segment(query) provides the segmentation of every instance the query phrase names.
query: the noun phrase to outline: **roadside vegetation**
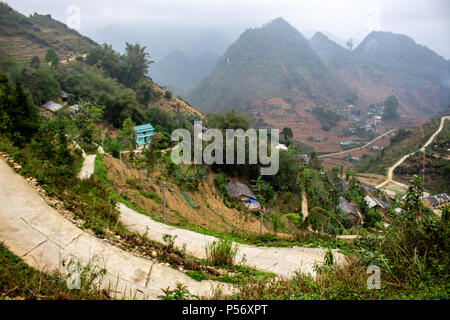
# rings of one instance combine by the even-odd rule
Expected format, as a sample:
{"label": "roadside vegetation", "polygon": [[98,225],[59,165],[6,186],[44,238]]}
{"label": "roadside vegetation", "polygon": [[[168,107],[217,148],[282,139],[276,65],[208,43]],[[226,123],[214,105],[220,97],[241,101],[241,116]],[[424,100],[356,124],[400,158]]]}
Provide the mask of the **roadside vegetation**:
{"label": "roadside vegetation", "polygon": [[90,270],[87,268],[82,268],[82,273],[80,289],[69,290],[67,284],[66,277],[56,272],[50,275],[38,271],[30,267],[23,262],[0,243],[0,300],[79,300],[83,299],[88,300],[105,300],[110,299],[109,293],[98,288],[98,281],[102,276],[101,270]]}

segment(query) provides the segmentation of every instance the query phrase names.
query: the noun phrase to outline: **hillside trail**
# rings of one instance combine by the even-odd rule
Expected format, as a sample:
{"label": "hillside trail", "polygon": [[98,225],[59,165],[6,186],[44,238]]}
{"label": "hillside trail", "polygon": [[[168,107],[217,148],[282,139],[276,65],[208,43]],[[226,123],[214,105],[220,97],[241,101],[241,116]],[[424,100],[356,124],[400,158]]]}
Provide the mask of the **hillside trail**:
{"label": "hillside trail", "polygon": [[302,209],[303,219],[305,220],[309,215],[308,204],[306,191],[302,191]]}
{"label": "hillside trail", "polygon": [[[389,168],[387,178],[385,181],[375,187],[379,189],[387,185],[392,182],[400,186],[407,187],[406,185],[399,182],[393,180],[393,176],[395,169],[401,165],[411,156],[417,152],[418,151],[414,151],[404,156],[399,160],[391,167]],[[419,151],[424,152],[425,152],[425,150],[434,140],[440,133],[443,130],[445,121],[449,119],[450,119],[450,116],[443,116],[441,119],[440,126]]]}
{"label": "hillside trail", "polygon": [[[285,248],[277,247],[263,247],[234,243],[238,250],[234,263],[245,265],[260,270],[274,273],[284,278],[289,278],[294,276],[298,271],[315,276],[314,264],[324,262],[325,250],[319,248],[289,247]],[[174,239],[174,244],[179,248],[185,248],[187,254],[202,259],[206,259],[206,252],[205,248],[212,242],[218,241],[218,238],[171,226],[156,221],[147,216],[137,212],[129,208],[123,203],[119,203],[118,208],[120,212],[120,216],[119,221],[129,230],[133,232],[138,233],[151,240],[160,242],[164,242],[163,235],[171,235]],[[334,256],[338,264],[344,264],[344,256],[334,250]]]}
{"label": "hillside trail", "polygon": [[94,172],[95,167],[95,163],[96,155],[88,155],[84,157],[82,168],[78,176],[80,180],[88,179],[91,177]]}
{"label": "hillside trail", "polygon": [[198,296],[211,297],[214,291],[221,287],[224,293],[230,293],[234,290],[232,286],[212,281],[204,280],[200,282],[194,280],[183,273],[159,262],[136,256],[104,241],[78,228],[46,203],[36,190],[10,168],[4,161],[0,159],[0,241],[12,252],[33,268],[45,273],[50,273],[57,271],[67,275],[67,271],[62,266],[62,261],[68,262],[72,259],[84,266],[89,264],[92,269],[99,270],[104,268],[106,272],[101,281],[101,288],[112,290],[111,295],[118,299],[155,299],[168,287],[175,288],[177,282],[185,284],[190,292]]}
{"label": "hillside trail", "polygon": [[347,154],[350,153],[364,149],[368,147],[379,140],[388,135],[396,130],[397,129],[393,129],[379,136],[365,144],[364,146],[356,148],[349,150],[339,152],[335,153],[328,154],[319,156],[319,158],[325,158],[334,156]]}

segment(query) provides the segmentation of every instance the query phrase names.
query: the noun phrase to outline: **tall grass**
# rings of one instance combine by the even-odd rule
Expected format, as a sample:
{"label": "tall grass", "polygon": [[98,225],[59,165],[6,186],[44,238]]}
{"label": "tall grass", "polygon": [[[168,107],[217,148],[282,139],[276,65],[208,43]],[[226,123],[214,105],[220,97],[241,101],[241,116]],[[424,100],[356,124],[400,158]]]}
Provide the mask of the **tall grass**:
{"label": "tall grass", "polygon": [[206,251],[207,261],[213,265],[218,266],[231,266],[234,264],[234,260],[237,254],[238,249],[236,245],[234,245],[232,241],[220,239],[211,243],[209,243],[205,249]]}

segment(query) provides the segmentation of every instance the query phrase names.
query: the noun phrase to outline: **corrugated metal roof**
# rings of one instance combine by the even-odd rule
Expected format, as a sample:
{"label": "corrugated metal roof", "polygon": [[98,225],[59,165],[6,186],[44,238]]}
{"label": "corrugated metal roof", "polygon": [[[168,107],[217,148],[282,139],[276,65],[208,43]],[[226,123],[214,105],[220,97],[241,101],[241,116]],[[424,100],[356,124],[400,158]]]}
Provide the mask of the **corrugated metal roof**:
{"label": "corrugated metal roof", "polygon": [[339,199],[339,203],[338,208],[342,210],[343,213],[353,215],[358,218],[361,218],[358,212],[354,206],[347,200],[344,197],[340,196]]}
{"label": "corrugated metal roof", "polygon": [[226,185],[227,192],[232,196],[232,197],[237,198],[241,196],[245,196],[249,198],[253,198],[256,199],[255,195],[252,192],[248,186],[237,181],[233,180]]}
{"label": "corrugated metal roof", "polygon": [[52,112],[55,112],[63,108],[64,107],[52,101],[50,101],[48,102],[42,106],[44,108]]}
{"label": "corrugated metal roof", "polygon": [[134,129],[136,132],[146,131],[150,131],[154,130],[154,127],[150,124],[145,124],[143,125],[135,126]]}

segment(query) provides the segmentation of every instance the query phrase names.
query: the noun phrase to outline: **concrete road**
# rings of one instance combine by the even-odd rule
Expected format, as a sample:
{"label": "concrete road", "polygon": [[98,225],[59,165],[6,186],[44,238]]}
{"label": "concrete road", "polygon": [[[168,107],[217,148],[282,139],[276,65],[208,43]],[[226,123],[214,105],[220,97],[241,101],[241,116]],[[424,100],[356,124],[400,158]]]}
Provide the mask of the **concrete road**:
{"label": "concrete road", "polygon": [[95,167],[95,163],[96,155],[89,155],[85,157],[82,168],[80,172],[78,177],[82,180],[90,178],[94,172]]}
{"label": "concrete road", "polygon": [[94,266],[107,269],[101,287],[113,289],[112,295],[118,298],[155,299],[162,293],[161,289],[169,287],[174,288],[177,282],[185,283],[192,294],[210,296],[213,288],[224,286],[224,292],[230,292],[231,287],[217,282],[207,281],[197,282],[184,274],[165,265],[154,261],[135,256],[93,236],[78,228],[63,217],[46,203],[38,194],[34,188],[12,170],[4,161],[0,159],[0,241],[11,251],[29,265],[43,272],[51,273],[55,270],[59,270],[64,273],[61,263],[71,258],[75,259],[85,265],[90,262]]}
{"label": "concrete road", "polygon": [[[401,165],[412,155],[416,153],[416,151],[406,155],[396,162],[393,166],[389,168],[388,173],[387,179],[382,183],[375,187],[377,188],[381,188],[387,185],[392,182],[393,182],[393,176],[395,169]],[[441,120],[440,125],[436,131],[429,139],[420,150],[421,152],[425,152],[425,149],[430,145],[443,129],[444,125],[444,122],[449,119],[450,119],[450,116],[445,116],[441,118]],[[405,185],[398,182],[394,182],[397,184],[402,186],[406,186]]]}
{"label": "concrete road", "polygon": [[[262,247],[240,244],[236,244],[238,247],[238,253],[235,262],[238,264],[243,264],[263,271],[272,272],[286,278],[294,276],[296,271],[310,274],[315,277],[314,264],[318,262],[323,262],[325,251],[319,248],[306,248],[296,247],[290,248]],[[182,248],[185,243],[186,247],[186,254],[200,258],[206,258],[206,254],[205,249],[208,244],[219,239],[214,237],[194,232],[189,230],[181,229],[157,222],[149,217],[139,213],[127,207],[127,206],[119,202],[120,218],[120,222],[129,230],[141,234],[154,241],[163,242],[162,238],[166,234],[178,237],[175,240],[175,244],[178,248]],[[344,255],[335,252],[335,257],[339,263],[344,263]]]}
{"label": "concrete road", "polygon": [[333,153],[319,156],[319,158],[325,158],[334,156],[347,154],[350,153],[364,149],[368,147],[372,144],[376,142],[389,134],[395,131],[397,129],[393,129],[377,137],[364,145],[364,146],[356,148],[349,150]]}

